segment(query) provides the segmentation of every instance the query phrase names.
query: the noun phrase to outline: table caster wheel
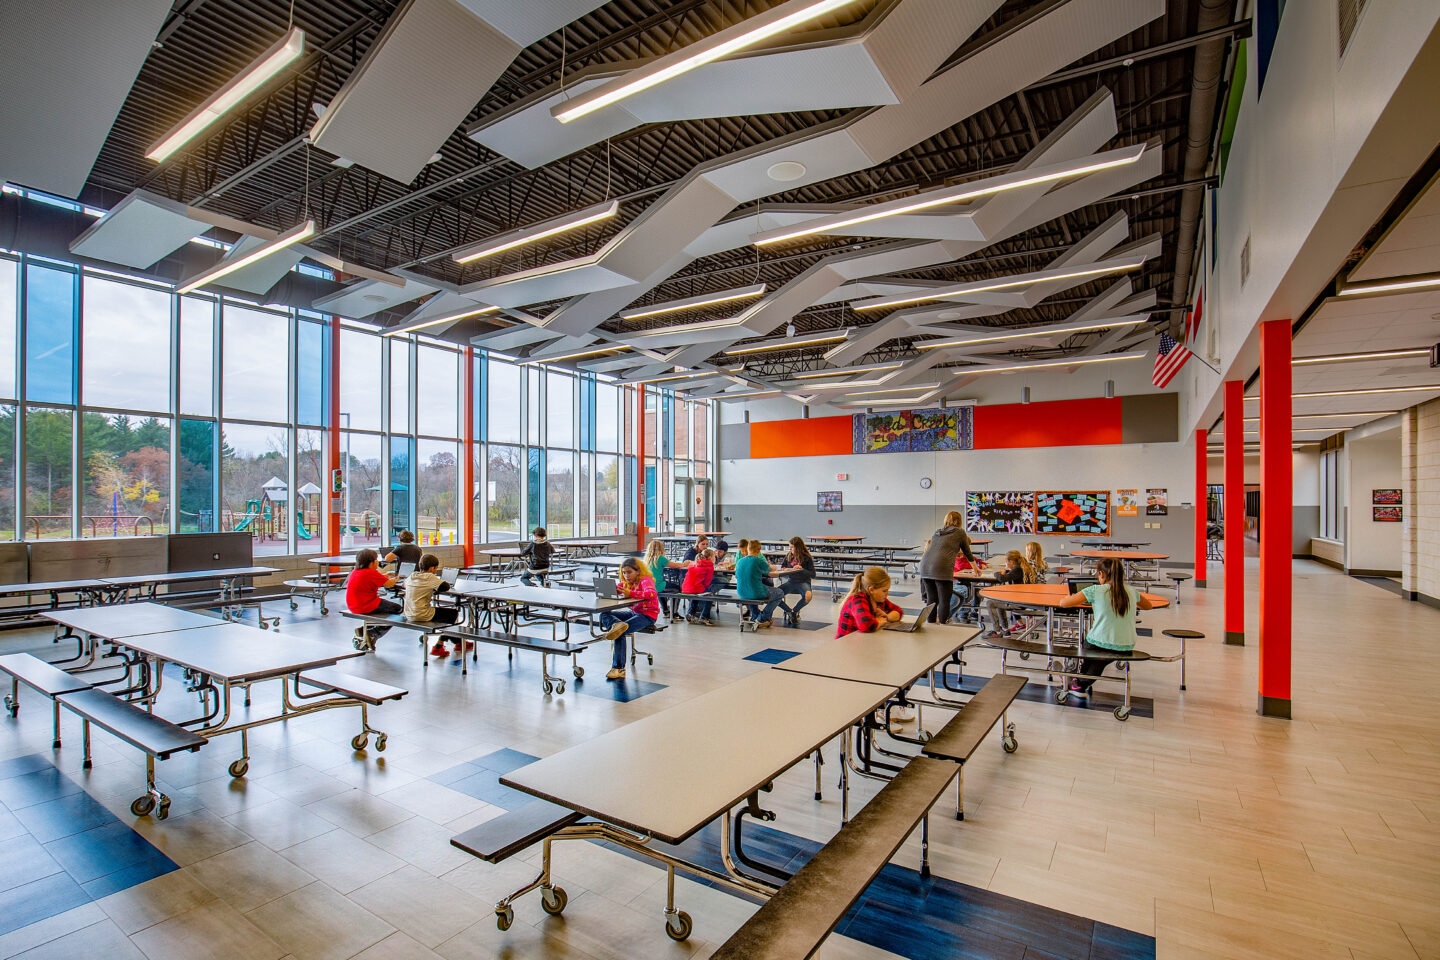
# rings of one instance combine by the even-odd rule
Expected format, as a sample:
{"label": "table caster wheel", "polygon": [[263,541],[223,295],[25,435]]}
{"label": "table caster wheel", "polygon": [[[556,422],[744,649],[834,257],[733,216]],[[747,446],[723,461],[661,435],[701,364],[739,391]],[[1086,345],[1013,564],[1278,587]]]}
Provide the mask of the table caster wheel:
{"label": "table caster wheel", "polygon": [[561,916],[568,903],[568,898],[564,889],[557,886],[546,890],[542,889],[542,908],[544,912],[552,916]]}
{"label": "table caster wheel", "polygon": [[682,942],[688,939],[693,927],[691,918],[685,911],[679,911],[667,918],[666,933],[673,941]]}
{"label": "table caster wheel", "polygon": [[12,697],[7,695],[5,698],[5,706],[11,717],[16,717],[18,714],[18,700],[13,700]]}
{"label": "table caster wheel", "polygon": [[1018,740],[1012,736],[1006,736],[1002,738],[1002,748],[1006,754],[1012,754],[1016,752],[1018,748]]}
{"label": "table caster wheel", "polygon": [[151,813],[155,808],[156,804],[155,800],[151,795],[147,794],[134,800],[130,806],[131,813],[137,817],[142,817]]}
{"label": "table caster wheel", "polygon": [[652,654],[647,654],[647,661],[649,665],[653,666],[654,660]]}
{"label": "table caster wheel", "polygon": [[368,735],[361,733],[352,738],[351,743],[352,748],[356,751],[360,751],[365,749],[368,743]]}
{"label": "table caster wheel", "polygon": [[1022,651],[1018,654],[1021,660],[1029,660],[1031,655],[1027,652]]}
{"label": "table caster wheel", "polygon": [[297,604],[292,601],[289,605],[291,610],[294,611],[298,609]]}
{"label": "table caster wheel", "polygon": [[321,607],[321,612],[322,616],[328,615],[328,608],[323,605]]}
{"label": "table caster wheel", "polygon": [[160,801],[157,807],[155,815],[157,820],[164,820],[168,818],[171,800],[167,797]]}
{"label": "table caster wheel", "polygon": [[229,774],[234,778],[244,777],[248,770],[248,758],[241,758],[231,763],[228,768]]}
{"label": "table caster wheel", "polygon": [[1061,689],[1056,692],[1054,699],[1057,704],[1063,704],[1067,702],[1068,698],[1068,691],[1064,689]]}
{"label": "table caster wheel", "polygon": [[1119,721],[1126,721],[1130,715],[1130,709],[1123,705],[1115,708],[1114,713],[1115,718]]}
{"label": "table caster wheel", "polygon": [[564,694],[565,690],[565,681],[561,680],[556,682],[556,692],[559,694]]}
{"label": "table caster wheel", "polygon": [[543,682],[543,687],[544,693],[548,695],[554,693],[554,686],[551,681],[547,680]]}
{"label": "table caster wheel", "polygon": [[497,928],[502,932],[508,930],[513,923],[514,915],[513,908],[508,906],[501,908],[497,907],[496,912],[496,916]]}
{"label": "table caster wheel", "polygon": [[375,747],[377,751],[382,752],[386,749],[388,739],[387,735],[378,735],[375,742]]}
{"label": "table caster wheel", "polygon": [[583,667],[579,666],[573,667],[573,674],[576,679],[579,679],[583,677],[585,672]]}

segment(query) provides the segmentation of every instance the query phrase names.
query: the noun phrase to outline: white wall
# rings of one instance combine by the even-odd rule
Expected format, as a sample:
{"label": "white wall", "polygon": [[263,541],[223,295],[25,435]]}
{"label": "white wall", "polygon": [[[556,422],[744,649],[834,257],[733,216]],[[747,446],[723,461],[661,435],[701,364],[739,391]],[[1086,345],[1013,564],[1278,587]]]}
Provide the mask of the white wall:
{"label": "white wall", "polygon": [[1399,571],[1402,566],[1402,523],[1373,522],[1372,490],[1379,488],[1402,488],[1400,455],[1401,447],[1398,426],[1374,435],[1357,439],[1347,438],[1345,449],[1348,480],[1346,486],[1348,513],[1346,528],[1346,568],[1353,570],[1378,570]]}
{"label": "white wall", "polygon": [[[1338,270],[1350,252],[1440,140],[1440,114],[1434,96],[1440,86],[1440,4],[1432,0],[1372,0],[1366,8],[1343,61],[1339,60],[1335,0],[1311,0],[1286,4],[1262,96],[1253,40],[1243,103],[1217,204],[1217,263],[1206,284],[1205,323],[1218,334],[1219,369],[1232,378],[1245,379],[1258,366],[1257,323],[1262,320],[1298,317]],[[1220,377],[1197,363],[1189,363],[1179,377],[1182,430],[1209,425],[1220,413]],[[1248,235],[1251,242],[1251,272],[1242,286],[1239,255]]]}

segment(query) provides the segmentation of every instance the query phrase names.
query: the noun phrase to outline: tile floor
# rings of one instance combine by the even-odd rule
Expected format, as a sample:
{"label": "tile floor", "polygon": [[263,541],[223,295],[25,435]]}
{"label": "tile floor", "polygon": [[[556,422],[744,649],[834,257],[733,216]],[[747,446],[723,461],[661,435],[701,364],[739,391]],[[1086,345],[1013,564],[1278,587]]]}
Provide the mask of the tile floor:
{"label": "tile floor", "polygon": [[[1024,701],[1013,710],[1022,746],[1014,756],[987,747],[966,771],[966,822],[934,818],[930,848],[937,881],[927,892],[911,891],[919,849],[913,840],[821,952],[831,958],[1026,956],[1229,958],[1440,958],[1440,698],[1434,692],[1440,613],[1315,564],[1296,562],[1294,721],[1262,720],[1255,711],[1257,637],[1245,648],[1221,645],[1219,567],[1211,569],[1211,590],[1185,589],[1183,605],[1147,615],[1152,652],[1171,652],[1158,629],[1185,625],[1210,635],[1190,647],[1189,690],[1181,694],[1175,663],[1138,670],[1135,693],[1153,700],[1153,715],[1119,723],[1107,712]],[[50,751],[49,717],[32,694],[16,720],[0,716],[0,957],[228,958],[704,957],[755,909],[747,900],[682,879],[677,896],[696,922],[691,941],[675,945],[662,933],[663,872],[594,843],[557,847],[557,872],[571,899],[564,918],[547,918],[532,897],[519,903],[511,931],[495,929],[493,901],[531,878],[536,854],[492,866],[449,846],[449,836],[500,813],[507,800],[494,781],[505,766],[575,744],[758,669],[778,651],[806,650],[830,632],[775,628],[764,636],[680,625],[651,641],[657,662],[632,674],[636,696],[606,690],[599,649],[586,655],[585,690],[545,699],[530,664],[486,648],[467,678],[454,663],[422,669],[416,645],[396,634],[348,670],[410,688],[410,696],[372,712],[372,723],[391,734],[385,753],[350,751],[355,719],[341,710],[255,731],[249,776],[232,782],[224,770],[236,751],[231,737],[158,767],[174,805],[167,822],[129,816],[144,770],[134,751],[97,733],[95,769],[81,771],[76,721],[66,717],[66,748]],[[770,799],[781,844],[809,847],[833,834],[839,816],[833,796],[817,804],[808,767],[782,777]],[[348,644],[349,623],[277,604],[286,634]],[[0,632],[0,650],[53,654],[45,631]],[[972,656],[971,673],[993,669],[994,653]],[[1015,933],[1022,914],[1049,933]],[[834,611],[821,599],[806,611],[815,622]]]}

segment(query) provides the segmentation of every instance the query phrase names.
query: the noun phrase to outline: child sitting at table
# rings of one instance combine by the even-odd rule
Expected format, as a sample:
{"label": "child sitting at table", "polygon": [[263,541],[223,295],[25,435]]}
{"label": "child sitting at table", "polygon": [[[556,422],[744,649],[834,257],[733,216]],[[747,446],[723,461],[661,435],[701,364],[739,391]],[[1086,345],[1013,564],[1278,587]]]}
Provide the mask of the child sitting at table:
{"label": "child sitting at table", "polygon": [[799,611],[812,600],[812,584],[816,571],[815,563],[802,537],[796,536],[789,539],[790,548],[785,559],[783,568],[777,572],[787,578],[780,586],[784,596],[797,595],[801,598],[798,602],[791,604],[787,602],[789,609],[785,621],[787,626],[798,627],[800,622]]}
{"label": "child sitting at table", "polygon": [[[995,577],[996,585],[1032,584],[1039,582],[1030,564],[1019,550],[1009,550],[1006,556],[1006,569]],[[983,607],[989,616],[992,626],[987,636],[996,637],[1004,632],[1018,630],[1018,624],[1012,628],[1008,610],[995,601],[987,598]]]}
{"label": "child sitting at table", "polygon": [[761,610],[759,603],[747,606],[746,610],[758,629],[772,626],[772,615],[777,607],[783,607],[789,615],[791,609],[785,604],[783,591],[767,582],[768,575],[775,571],[762,555],[760,540],[742,540],[742,554],[736,562],[735,575],[738,596],[743,599],[753,599],[767,603]]}
{"label": "child sitting at table", "polygon": [[541,586],[546,586],[552,558],[555,548],[548,540],[545,528],[538,526],[532,531],[532,538],[520,549],[520,557],[526,559],[526,568],[520,578],[525,585],[534,585],[537,576]]}
{"label": "child sitting at table", "polygon": [[[650,572],[657,594],[665,590],[667,586],[665,571],[671,562],[665,553],[663,541],[653,540],[648,544],[643,563]],[[659,597],[659,603],[662,611],[667,618],[671,615],[669,603],[665,597]]]}
{"label": "child sitting at table", "polygon": [[[383,616],[402,612],[402,606],[395,602],[379,597],[379,589],[393,587],[395,579],[378,570],[379,557],[376,550],[367,548],[357,553],[355,566],[346,581],[346,606],[351,613]],[[386,634],[391,628],[387,626],[356,627],[354,641],[357,649],[373,649],[373,643]],[[369,633],[369,644],[365,642],[367,628]]]}
{"label": "child sitting at table", "polygon": [[1047,582],[1049,571],[1048,564],[1044,558],[1043,549],[1040,543],[1033,541],[1027,542],[1024,549],[1025,557],[1032,569],[1036,578],[1034,582],[1041,583]]}
{"label": "child sitting at table", "polygon": [[856,576],[841,609],[835,636],[839,637],[856,632],[876,632],[886,623],[900,620],[904,611],[888,599],[891,586],[891,577],[882,567],[872,566]]}
{"label": "child sitting at table", "polygon": [[[1090,677],[1100,677],[1108,660],[1084,656],[1085,648],[1129,652],[1137,645],[1136,611],[1152,609],[1152,603],[1148,597],[1125,582],[1124,565],[1119,559],[1105,558],[1098,562],[1096,568],[1097,583],[1067,597],[1061,602],[1061,607],[1091,606],[1091,619],[1082,644],[1079,672]],[[1095,679],[1073,679],[1067,687],[1071,696],[1086,697]]]}
{"label": "child sitting at table", "polygon": [[622,562],[616,584],[620,597],[639,600],[629,610],[603,611],[599,617],[601,627],[605,629],[604,638],[613,642],[612,667],[607,674],[607,680],[624,680],[626,675],[627,636],[629,632],[642,631],[653,627],[659,615],[659,603],[653,580],[641,562],[632,556]]}
{"label": "child sitting at table", "polygon": [[[424,554],[420,559],[417,570],[406,580],[403,612],[406,619],[414,622],[441,625],[450,625],[458,622],[459,610],[454,608],[437,608],[432,601],[435,596],[450,589],[450,585],[435,572],[441,566],[438,558],[432,554]],[[432,656],[442,657],[448,654],[444,638],[438,636],[430,652]],[[459,641],[454,641],[458,653],[464,649]]]}
{"label": "child sitting at table", "polygon": [[[705,594],[714,579],[715,569],[715,550],[707,548],[699,555],[686,572],[682,585],[682,592],[686,594]],[[690,612],[686,619],[688,623],[712,626],[716,623],[711,617],[712,600],[692,600],[690,604]]]}

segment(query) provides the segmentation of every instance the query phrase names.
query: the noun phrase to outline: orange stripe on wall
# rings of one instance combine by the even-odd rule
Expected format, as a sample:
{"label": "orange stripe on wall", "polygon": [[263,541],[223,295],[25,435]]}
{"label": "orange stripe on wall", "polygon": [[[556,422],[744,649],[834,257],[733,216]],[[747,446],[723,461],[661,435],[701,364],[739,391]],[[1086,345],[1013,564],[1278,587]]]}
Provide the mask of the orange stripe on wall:
{"label": "orange stripe on wall", "polygon": [[1016,404],[978,406],[973,409],[973,449],[980,449],[1117,444],[1122,443],[1122,399],[1117,397]]}
{"label": "orange stripe on wall", "polygon": [[756,422],[750,424],[750,458],[765,458],[849,454],[853,452],[852,420],[850,416]]}

